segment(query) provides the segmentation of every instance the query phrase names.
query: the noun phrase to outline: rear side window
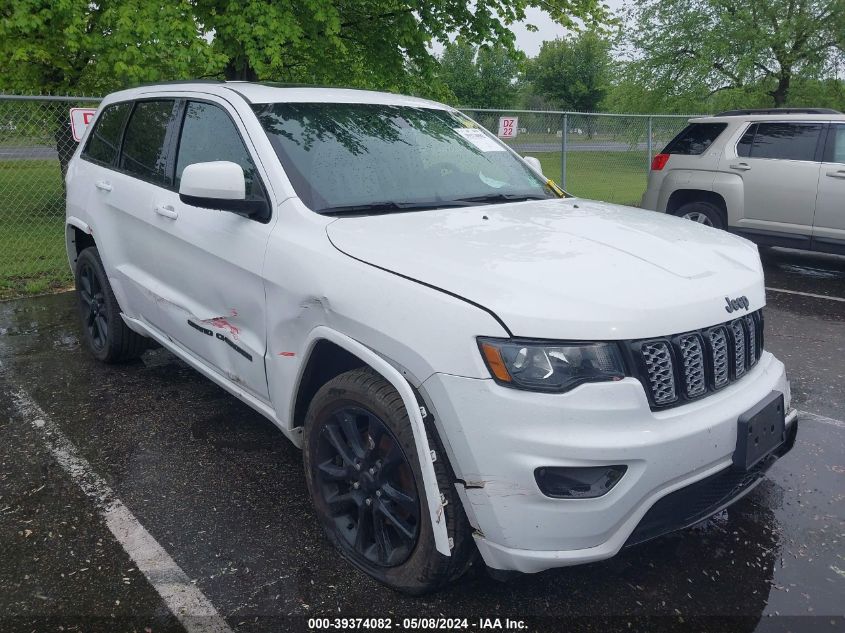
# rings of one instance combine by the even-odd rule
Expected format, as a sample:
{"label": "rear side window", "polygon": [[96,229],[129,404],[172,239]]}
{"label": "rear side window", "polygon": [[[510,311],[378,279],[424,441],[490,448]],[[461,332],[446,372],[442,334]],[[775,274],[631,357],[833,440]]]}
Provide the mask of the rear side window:
{"label": "rear side window", "polygon": [[706,151],[707,149],[727,127],[727,123],[694,123],[689,125],[666,146],[662,153],[666,154],[695,155],[699,155]]}
{"label": "rear side window", "polygon": [[112,164],[118,153],[121,133],[126,117],[131,106],[128,102],[107,106],[99,116],[82,152],[83,157],[102,163]]}
{"label": "rear side window", "polygon": [[819,139],[824,126],[822,123],[805,123],[761,122],[753,125],[748,129],[737,145],[737,152],[740,157],[789,160],[814,161]]}
{"label": "rear side window", "polygon": [[176,186],[177,190],[183,172],[186,166],[197,163],[213,161],[229,161],[240,165],[244,171],[247,199],[260,199],[264,198],[256,167],[243,142],[237,129],[227,113],[220,106],[199,102],[189,102],[187,106],[179,146],[176,170]]}
{"label": "rear side window", "polygon": [[845,164],[845,124],[834,124],[831,127],[825,159],[825,162],[829,162]]}
{"label": "rear side window", "polygon": [[142,179],[155,183],[170,186],[172,182],[167,170],[167,166],[175,102],[171,100],[137,102],[130,117],[124,137],[119,163],[121,169]]}

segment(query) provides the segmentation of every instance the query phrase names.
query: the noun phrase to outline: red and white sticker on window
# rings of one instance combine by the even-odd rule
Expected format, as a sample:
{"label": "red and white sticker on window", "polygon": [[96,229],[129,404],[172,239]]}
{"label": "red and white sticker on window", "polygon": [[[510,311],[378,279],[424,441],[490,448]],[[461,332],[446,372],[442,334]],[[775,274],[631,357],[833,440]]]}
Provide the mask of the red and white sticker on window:
{"label": "red and white sticker on window", "polygon": [[89,108],[70,108],[70,119],[72,134],[75,141],[79,142],[84,135],[86,127],[93,119],[97,109]]}
{"label": "red and white sticker on window", "polygon": [[516,137],[518,132],[518,117],[508,117],[504,116],[499,118],[498,137],[507,139]]}

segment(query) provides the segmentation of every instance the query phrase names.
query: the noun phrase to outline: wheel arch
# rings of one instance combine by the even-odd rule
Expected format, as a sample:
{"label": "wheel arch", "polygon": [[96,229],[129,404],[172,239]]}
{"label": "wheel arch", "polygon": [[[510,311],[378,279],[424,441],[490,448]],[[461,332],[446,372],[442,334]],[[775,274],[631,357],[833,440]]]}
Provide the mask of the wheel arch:
{"label": "wheel arch", "polygon": [[[297,379],[289,418],[293,427],[301,427],[309,403],[320,386],[335,376],[354,368],[367,366],[379,374],[394,387],[402,399],[408,415],[417,449],[429,513],[437,551],[446,556],[451,556],[444,510],[433,464],[432,453],[419,404],[410,382],[393,364],[363,344],[326,326],[318,326],[311,332],[307,346],[307,359],[303,363]],[[324,381],[317,384],[322,376],[328,376]]]}
{"label": "wheel arch", "polygon": [[69,264],[72,272],[74,272],[79,254],[85,249],[96,245],[92,230],[88,224],[78,218],[72,217],[68,217],[66,224],[66,247]]}
{"label": "wheel arch", "polygon": [[680,208],[684,205],[691,202],[706,202],[711,204],[716,207],[721,215],[725,226],[728,226],[728,213],[727,204],[723,196],[717,192],[697,189],[679,189],[672,192],[667,202],[666,211],[669,214],[675,215]]}

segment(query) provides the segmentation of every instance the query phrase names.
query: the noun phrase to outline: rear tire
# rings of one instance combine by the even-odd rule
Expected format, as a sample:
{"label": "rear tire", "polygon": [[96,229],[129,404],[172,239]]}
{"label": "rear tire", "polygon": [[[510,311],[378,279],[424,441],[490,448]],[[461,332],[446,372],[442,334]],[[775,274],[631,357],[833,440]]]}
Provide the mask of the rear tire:
{"label": "rear tire", "polygon": [[96,359],[105,363],[119,363],[137,359],[148,346],[148,339],[130,330],[123,321],[120,308],[109,283],[107,275],[96,247],[90,247],[83,250],[77,258],[75,277],[83,338],[89,350]]}
{"label": "rear tire", "polygon": [[711,203],[703,201],[696,201],[686,203],[676,210],[674,214],[679,217],[719,229],[725,229],[725,223],[720,209]]}
{"label": "rear tire", "polygon": [[349,562],[381,583],[406,594],[419,595],[434,591],[467,571],[477,551],[444,454],[429,432],[429,442],[439,455],[434,464],[439,490],[447,502],[444,510],[448,535],[454,542],[450,557],[444,556],[436,550],[414,437],[403,401],[391,384],[370,368],[359,368],[340,375],[322,386],[311,402],[305,421],[303,453],[306,479],[317,516],[329,540]]}

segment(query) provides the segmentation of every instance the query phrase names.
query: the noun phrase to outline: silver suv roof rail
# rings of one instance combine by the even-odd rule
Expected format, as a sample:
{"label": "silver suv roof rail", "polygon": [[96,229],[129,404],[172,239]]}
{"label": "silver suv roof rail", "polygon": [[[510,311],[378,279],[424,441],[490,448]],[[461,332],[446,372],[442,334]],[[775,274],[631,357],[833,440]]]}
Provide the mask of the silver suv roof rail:
{"label": "silver suv roof rail", "polygon": [[725,111],[715,115],[720,117],[727,116],[768,115],[791,114],[825,115],[826,114],[842,114],[840,111],[828,108],[774,108],[772,109],[746,109]]}

